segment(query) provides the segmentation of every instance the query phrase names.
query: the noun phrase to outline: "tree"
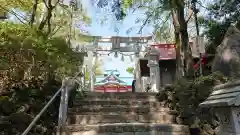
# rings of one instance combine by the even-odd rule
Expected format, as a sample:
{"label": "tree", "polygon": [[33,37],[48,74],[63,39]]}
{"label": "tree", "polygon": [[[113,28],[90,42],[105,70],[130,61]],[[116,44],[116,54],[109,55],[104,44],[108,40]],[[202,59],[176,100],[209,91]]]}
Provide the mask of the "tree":
{"label": "tree", "polygon": [[134,72],[134,67],[129,67],[125,70],[130,74],[133,74]]}
{"label": "tree", "polygon": [[[157,1],[149,0],[145,0],[144,2],[141,0],[138,1],[126,0],[121,3],[120,4],[119,0],[115,0],[116,5],[111,7],[119,10],[114,10],[115,16],[117,20],[122,19],[127,15],[121,14],[121,13],[128,8],[132,8],[137,6],[138,9],[142,9],[146,11],[146,19],[142,22],[142,26],[139,31],[140,33],[144,26],[150,23],[155,20],[160,20],[157,27],[156,34],[161,33],[157,30],[163,28],[164,28],[165,25],[164,25],[167,21],[172,20],[174,28],[175,42],[177,46],[177,67],[178,71],[177,73],[179,77],[177,78],[181,78],[184,75],[191,76],[194,74],[193,71],[192,55],[189,47],[188,24],[193,12],[191,9],[192,5],[190,1],[184,0],[161,0]],[[108,3],[104,3],[106,1],[102,0],[99,0],[98,3],[102,3],[99,7],[102,8],[108,5]],[[163,14],[169,16],[172,18],[166,17],[166,20],[161,20]],[[188,14],[186,18],[185,13],[188,12]],[[120,18],[119,15],[123,15]],[[118,13],[115,12],[117,11]]]}
{"label": "tree", "polygon": [[[1,110],[0,117],[4,119],[4,123],[11,120],[13,123],[4,125],[4,127],[0,129],[0,134],[20,134],[44,106],[61,86],[62,79],[67,76],[74,76],[78,71],[83,62],[83,54],[76,52],[68,41],[75,39],[73,32],[75,32],[72,23],[68,23],[71,17],[76,11],[67,14],[63,10],[58,0],[40,0],[31,1],[21,0],[1,0],[0,10],[7,11],[8,15],[15,16],[19,21],[12,20],[2,21],[0,23],[0,76],[0,108]],[[56,125],[58,112],[57,111],[59,103],[59,99],[57,98],[48,109],[40,120],[29,134],[52,134],[57,132],[54,130]],[[85,40],[89,37],[81,33],[75,36]],[[66,8],[70,8],[68,5]],[[80,17],[79,20],[83,20]]]}
{"label": "tree", "polygon": [[240,21],[240,11],[238,7],[240,6],[240,2],[238,0],[228,1],[216,0],[218,1],[215,1],[208,6],[207,7],[203,5],[200,3],[201,6],[205,8],[208,12],[208,14],[200,19],[199,21],[202,26],[203,26],[204,30],[204,34],[208,39],[208,45],[207,52],[213,54],[215,54],[217,46],[221,43],[225,34],[225,33],[229,27],[232,23],[236,23],[239,19]]}

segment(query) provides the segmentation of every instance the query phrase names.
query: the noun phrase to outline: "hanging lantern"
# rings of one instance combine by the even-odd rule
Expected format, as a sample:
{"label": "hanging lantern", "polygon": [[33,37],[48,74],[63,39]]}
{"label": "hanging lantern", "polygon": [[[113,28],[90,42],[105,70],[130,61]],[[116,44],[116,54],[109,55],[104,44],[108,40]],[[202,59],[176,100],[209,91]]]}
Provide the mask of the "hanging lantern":
{"label": "hanging lantern", "polygon": [[97,55],[97,53],[95,52],[93,52],[93,57],[96,57]]}
{"label": "hanging lantern", "polygon": [[124,55],[122,53],[121,61],[124,61]]}
{"label": "hanging lantern", "polygon": [[141,48],[137,42],[134,46],[136,54],[137,52],[138,54],[141,50]]}
{"label": "hanging lantern", "polygon": [[118,52],[115,51],[114,56],[116,59],[118,56]]}
{"label": "hanging lantern", "polygon": [[139,57],[139,53],[137,51],[135,54],[136,57]]}
{"label": "hanging lantern", "polygon": [[129,56],[130,58],[131,63],[133,60],[132,55]]}

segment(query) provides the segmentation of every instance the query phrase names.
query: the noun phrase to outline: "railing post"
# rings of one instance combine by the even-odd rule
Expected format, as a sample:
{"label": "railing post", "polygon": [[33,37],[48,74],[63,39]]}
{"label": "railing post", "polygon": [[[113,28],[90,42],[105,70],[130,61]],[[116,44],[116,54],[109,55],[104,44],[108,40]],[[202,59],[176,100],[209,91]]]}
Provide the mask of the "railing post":
{"label": "railing post", "polygon": [[71,78],[67,78],[63,80],[63,88],[61,92],[61,98],[59,110],[58,128],[58,131],[59,135],[61,135],[63,131],[63,129],[67,121],[68,105],[69,96],[69,92],[72,88],[73,84],[73,82]]}
{"label": "railing post", "polygon": [[33,120],[26,129],[21,135],[27,135],[32,128],[34,126],[41,116],[51,104],[57,96],[61,93],[61,96],[59,110],[58,125],[57,134],[62,134],[63,128],[65,125],[67,121],[68,102],[69,98],[69,92],[73,87],[75,83],[76,79],[75,81],[76,77],[80,74],[76,74],[73,78],[69,78],[63,79],[62,84],[62,86],[53,96],[39,113]]}
{"label": "railing post", "polygon": [[63,85],[61,92],[60,104],[59,109],[58,124],[58,133],[61,135],[63,126],[63,115],[64,111],[63,113],[64,106],[65,96],[64,96],[66,92],[66,81],[65,78],[62,82],[62,87]]}
{"label": "railing post", "polygon": [[63,115],[63,126],[66,124],[67,120],[68,107],[69,95],[70,91],[72,88],[72,79],[67,78],[69,79],[67,79],[67,84],[64,91],[65,91],[64,94],[64,100]]}

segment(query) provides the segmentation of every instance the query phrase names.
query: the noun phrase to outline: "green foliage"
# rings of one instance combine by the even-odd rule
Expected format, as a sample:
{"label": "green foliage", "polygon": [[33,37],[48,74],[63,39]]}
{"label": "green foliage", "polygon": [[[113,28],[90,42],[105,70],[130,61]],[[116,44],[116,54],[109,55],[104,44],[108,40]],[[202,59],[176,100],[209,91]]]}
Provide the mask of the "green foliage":
{"label": "green foliage", "polygon": [[[0,77],[0,127],[0,134],[20,134],[25,130],[32,120],[40,111],[61,86],[62,77],[75,75],[78,70],[79,72],[79,66],[82,64],[83,58],[82,54],[75,53],[69,46],[64,39],[56,36],[51,38],[43,31],[38,31],[35,26],[31,27],[21,24],[6,23],[2,22],[0,25],[0,70],[1,68]],[[59,101],[59,96],[47,110],[36,125],[29,134],[43,134],[50,135],[56,131],[55,129],[57,124]]]}
{"label": "green foliage", "polygon": [[153,35],[154,33],[155,39],[156,41],[161,42],[166,42],[170,43],[174,42],[172,36],[173,38],[173,29],[171,29],[172,22],[169,20],[171,19],[170,4],[169,0],[161,0],[157,1],[149,0],[140,0],[132,1],[126,0],[126,3],[124,0],[123,5],[129,5],[123,7],[129,7],[127,8],[135,7],[132,5],[138,5],[138,10],[146,11],[145,12],[145,17],[143,16],[142,18],[142,16],[137,19],[136,23],[141,23],[142,26],[139,31],[140,33],[144,26],[151,25],[154,27]]}
{"label": "green foliage", "polygon": [[23,11],[29,11],[27,12],[31,11],[32,7],[34,1],[24,0],[1,0],[1,6],[5,7],[3,8],[12,9],[19,9]]}
{"label": "green foliage", "polygon": [[[87,35],[82,34],[82,33],[79,29],[75,28],[76,24],[79,24],[77,23],[81,22],[81,27],[84,27],[90,24],[91,22],[90,18],[88,17],[84,11],[72,10],[70,7],[66,6],[57,6],[53,12],[54,16],[53,18],[52,16],[51,26],[52,24],[53,33],[55,33],[54,36],[62,37],[67,38],[65,37],[71,36],[71,40],[75,40],[81,42],[89,42],[91,39],[91,37]],[[41,13],[40,11],[39,13]]]}
{"label": "green foliage", "polygon": [[[22,133],[55,93],[61,86],[61,81],[64,76],[73,76],[78,72],[83,60],[83,54],[74,52],[66,40],[67,37],[73,40],[89,41],[89,36],[83,35],[78,31],[73,29],[73,24],[70,20],[72,15],[76,18],[87,23],[91,22],[84,12],[77,11],[75,10],[71,12],[60,7],[60,4],[56,4],[58,8],[54,8],[52,12],[48,12],[51,10],[42,10],[46,8],[42,1],[39,1],[37,7],[34,21],[32,26],[25,24],[17,24],[6,22],[0,22],[0,103],[0,134],[4,134],[13,135]],[[41,134],[48,135],[55,134],[56,132],[59,104],[59,96],[40,118],[40,119],[30,132],[29,134]],[[29,16],[24,16],[12,11],[20,11],[27,15],[31,14],[33,7],[33,1],[19,0],[3,0],[1,2],[0,11],[4,10],[17,17],[20,22],[24,22],[29,21]],[[48,14],[53,14],[48,19],[46,24],[43,25],[43,29],[39,29],[39,24],[46,18],[43,16]],[[74,96],[70,96],[70,105],[72,102]],[[76,91],[72,91],[71,95],[77,95]],[[47,27],[48,32],[45,32]]]}
{"label": "green foliage", "polygon": [[[31,80],[33,78],[48,78],[54,76],[60,79],[65,75],[73,75],[77,71],[79,66],[83,60],[83,57],[79,54],[75,53],[63,39],[56,37],[52,38],[48,38],[46,34],[28,26],[20,24],[4,23],[0,23],[0,52],[1,56],[0,60],[1,64],[1,79],[6,85],[11,82],[12,81],[16,82],[21,81]],[[3,83],[2,87],[5,86]]]}
{"label": "green foliage", "polygon": [[132,7],[133,1],[135,0],[123,0],[123,2],[122,7],[124,12],[126,12],[127,9],[131,7]]}
{"label": "green foliage", "polygon": [[[55,93],[61,85],[61,81],[60,83],[53,80],[50,82],[43,84],[41,80],[31,80],[33,81],[31,86],[27,86],[19,81],[19,85],[22,85],[23,87],[16,86],[10,90],[11,92],[0,96],[0,120],[1,118],[0,127],[0,134],[21,134],[27,127],[33,119],[40,111]],[[41,134],[50,135],[56,131],[57,120],[58,116],[58,112],[60,97],[57,98],[47,110],[30,132],[29,134]]]}
{"label": "green foliage", "polygon": [[[154,21],[154,26],[155,30],[154,28],[155,40],[157,41],[170,43],[174,43],[175,42],[173,37],[174,33],[174,29],[170,27],[172,26],[171,22],[169,22],[170,17],[171,19],[171,14],[168,12],[162,12],[164,13],[160,13],[156,14],[153,21]],[[157,16],[161,16],[161,24],[159,24],[159,19],[158,21],[159,17]],[[159,15],[160,14],[162,15]]]}
{"label": "green foliage", "polygon": [[134,72],[134,67],[128,67],[126,70],[128,73],[133,74]]}
{"label": "green foliage", "polygon": [[[224,77],[222,74],[218,73],[214,73],[207,76],[203,76],[198,78],[194,80],[181,79],[174,84],[175,85],[165,87],[163,91],[162,91],[158,94],[159,100],[163,101],[167,101],[168,104],[171,109],[176,110],[179,112],[179,117],[178,115],[179,120],[177,122],[180,124],[185,124],[191,126],[195,126],[199,127],[203,124],[209,123],[211,125],[214,118],[213,114],[212,116],[210,109],[206,112],[202,109],[199,108],[199,104],[205,100],[209,95],[212,91],[215,85],[224,83],[228,81],[228,78]],[[196,125],[196,120],[199,120],[200,118],[200,122],[198,122],[196,126],[195,123]]]}
{"label": "green foliage", "polygon": [[204,33],[208,39],[209,43],[209,47],[207,51],[210,53],[215,53],[216,49],[216,48],[222,41],[224,37],[226,31],[229,27],[231,23],[235,23],[236,21],[240,20],[240,11],[236,8],[238,8],[240,4],[239,0],[227,1],[219,0],[212,2],[209,6],[207,10],[208,10],[209,14],[200,20],[200,24],[204,25],[205,31]]}

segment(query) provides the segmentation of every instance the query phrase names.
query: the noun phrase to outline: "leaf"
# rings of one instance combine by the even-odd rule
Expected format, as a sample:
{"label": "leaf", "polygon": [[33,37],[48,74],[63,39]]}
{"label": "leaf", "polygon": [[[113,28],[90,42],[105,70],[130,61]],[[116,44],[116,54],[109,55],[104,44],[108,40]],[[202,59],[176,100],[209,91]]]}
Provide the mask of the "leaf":
{"label": "leaf", "polygon": [[1,6],[2,6],[8,9],[19,9],[23,11],[30,12],[32,8],[33,4],[34,1],[28,0],[1,0]]}
{"label": "leaf", "polygon": [[133,74],[134,72],[134,68],[132,67],[128,67],[126,70],[128,73]]}

